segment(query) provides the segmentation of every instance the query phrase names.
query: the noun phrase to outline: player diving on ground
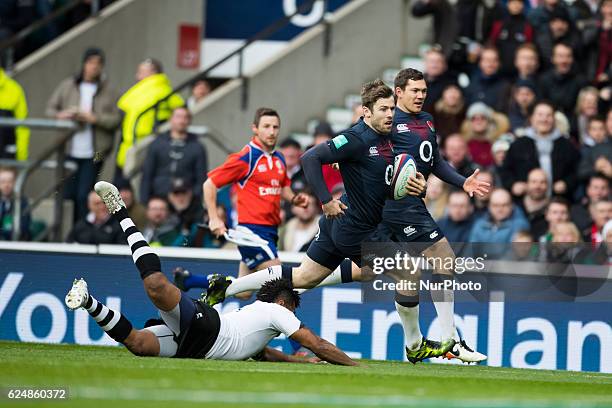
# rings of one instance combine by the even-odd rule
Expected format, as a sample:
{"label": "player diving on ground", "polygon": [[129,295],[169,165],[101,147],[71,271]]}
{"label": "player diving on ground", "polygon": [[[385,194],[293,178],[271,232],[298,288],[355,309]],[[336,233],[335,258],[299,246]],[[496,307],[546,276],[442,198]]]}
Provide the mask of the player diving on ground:
{"label": "player diving on ground", "polygon": [[[261,287],[255,302],[236,311],[221,315],[213,308],[189,297],[168,281],[161,271],[160,259],[149,246],[128,215],[126,207],[115,185],[102,181],[95,184],[95,191],[103,200],[110,213],[120,224],[127,238],[134,262],[140,273],[146,293],[159,312],[161,323],[139,330],[134,328],[126,317],[102,304],[90,294],[86,282],[82,279],[75,280],[65,299],[66,304],[72,311],[83,307],[105,332],[116,341],[126,346],[129,351],[138,356],[149,356],[233,360],[244,360],[250,358],[268,361],[291,362],[317,362],[321,360],[340,365],[358,365],[336,346],[314,334],[299,321],[294,313],[300,302],[299,294],[293,290],[291,282],[281,279],[271,280]],[[305,359],[287,355],[266,345],[281,333],[296,341],[313,352],[319,359]]]}

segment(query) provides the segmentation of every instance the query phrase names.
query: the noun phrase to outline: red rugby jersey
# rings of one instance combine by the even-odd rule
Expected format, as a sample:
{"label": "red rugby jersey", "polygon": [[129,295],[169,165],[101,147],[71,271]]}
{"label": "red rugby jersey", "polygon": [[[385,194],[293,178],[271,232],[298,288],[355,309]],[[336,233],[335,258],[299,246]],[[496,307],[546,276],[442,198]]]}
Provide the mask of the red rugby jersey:
{"label": "red rugby jersey", "polygon": [[281,223],[280,214],[280,204],[282,188],[291,184],[291,180],[288,176],[284,158],[282,154],[275,151],[271,153],[265,152],[260,143],[253,137],[250,143],[238,152],[230,155],[222,165],[210,171],[208,175],[217,188],[236,182],[238,220],[239,224],[254,224],[270,226],[276,226]]}

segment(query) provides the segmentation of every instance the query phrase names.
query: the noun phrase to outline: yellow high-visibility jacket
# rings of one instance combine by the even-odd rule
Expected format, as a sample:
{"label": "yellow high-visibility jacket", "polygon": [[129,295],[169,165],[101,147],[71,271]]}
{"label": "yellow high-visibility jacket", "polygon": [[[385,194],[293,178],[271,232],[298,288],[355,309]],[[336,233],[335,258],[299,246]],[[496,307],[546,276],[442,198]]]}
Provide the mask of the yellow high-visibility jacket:
{"label": "yellow high-visibility jacket", "polygon": [[155,109],[150,109],[137,121],[138,116],[157,102],[172,93],[172,88],[169,79],[165,74],[159,73],[148,77],[138,82],[122,95],[117,104],[118,108],[125,114],[121,125],[122,136],[117,155],[116,163],[120,168],[124,167],[127,150],[135,144],[138,140],[151,134],[156,122],[167,120],[172,115],[172,110],[184,105],[184,100],[180,95],[174,94],[160,105],[155,116]]}
{"label": "yellow high-visibility jacket", "polygon": [[[28,109],[25,94],[21,86],[14,80],[6,75],[3,69],[0,67],[0,116],[18,119],[25,119],[28,114]],[[14,129],[8,128],[0,128],[0,137],[8,138],[13,140],[8,140],[0,141],[0,145],[8,145],[16,144],[16,159],[23,161],[28,159],[28,149],[30,133],[30,129],[25,127],[20,126]]]}

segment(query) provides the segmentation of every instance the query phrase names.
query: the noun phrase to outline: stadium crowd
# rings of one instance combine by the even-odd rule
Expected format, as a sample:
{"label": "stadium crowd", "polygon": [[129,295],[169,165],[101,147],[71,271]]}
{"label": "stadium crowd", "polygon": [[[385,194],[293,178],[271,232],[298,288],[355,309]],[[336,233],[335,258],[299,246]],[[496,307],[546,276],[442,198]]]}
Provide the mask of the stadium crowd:
{"label": "stadium crowd", "polygon": [[[509,0],[505,2],[478,0],[416,0],[411,4],[414,17],[432,15],[435,43],[423,53],[424,73],[429,88],[424,110],[433,114],[443,156],[458,172],[467,177],[477,168],[482,170],[478,176],[493,186],[487,197],[469,197],[462,191],[455,191],[432,175],[428,182],[426,204],[450,242],[561,242],[565,240],[595,244],[612,240],[612,205],[610,189],[612,170],[612,0],[576,0],[570,4],[560,0]],[[106,157],[112,157],[116,165],[115,181],[138,228],[152,245],[206,247],[217,248],[228,244],[205,228],[209,218],[203,206],[202,184],[208,170],[206,147],[187,131],[191,118],[190,112],[212,89],[206,81],[196,83],[187,102],[177,94],[167,99],[156,112],[148,111],[136,124],[136,120],[152,102],[162,99],[172,88],[160,62],[149,58],[137,66],[136,83],[120,97],[102,75],[105,59],[103,51],[92,47],[84,53],[81,71],[62,82],[48,101],[47,116],[74,120],[83,124],[67,149],[69,159],[77,164],[77,171],[66,187],[66,197],[74,199],[74,227],[66,240],[83,243],[123,243],[120,231],[112,224],[98,196],[90,192]],[[299,159],[306,148],[291,138],[282,138],[277,147],[284,156],[292,189],[310,196],[306,208],[282,204],[279,250],[303,251],[316,234],[320,208],[306,181]],[[124,176],[125,154],[135,141],[150,135],[155,122],[169,120],[170,130],[157,136],[148,147],[139,186]],[[0,70],[0,111],[17,118],[27,116],[26,100],[19,85]],[[16,172],[4,168],[0,172],[0,239],[9,239],[11,231],[12,190]],[[19,129],[12,134],[0,129],[0,157],[27,158],[27,130]],[[237,222],[233,186],[220,193],[219,217],[231,226]],[[329,190],[337,197],[343,193],[341,174],[331,166],[323,169]],[[329,124],[321,121],[313,135],[314,145],[336,136]],[[28,239],[30,219],[23,217],[21,239]],[[111,154],[114,133],[121,133],[119,147]]]}

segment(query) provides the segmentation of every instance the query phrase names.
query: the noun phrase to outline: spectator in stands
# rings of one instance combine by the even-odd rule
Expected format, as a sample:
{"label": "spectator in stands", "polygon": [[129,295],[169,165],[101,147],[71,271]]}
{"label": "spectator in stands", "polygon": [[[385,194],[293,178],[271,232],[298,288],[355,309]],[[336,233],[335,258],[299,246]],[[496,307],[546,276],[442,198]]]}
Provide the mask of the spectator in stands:
{"label": "spectator in stands", "polygon": [[300,192],[306,188],[306,179],[300,163],[300,159],[302,154],[302,149],[300,143],[291,138],[287,138],[279,144],[279,149],[284,157],[287,170],[287,175],[291,180],[291,187],[294,192]]}
{"label": "spectator in stands", "polygon": [[530,118],[531,127],[525,130],[525,136],[516,139],[511,145],[506,156],[502,170],[502,178],[505,188],[512,192],[516,198],[525,195],[527,175],[534,168],[541,168],[546,172],[553,194],[566,196],[571,198],[577,183],[577,170],[580,158],[580,153],[569,140],[565,137],[555,128],[554,117],[554,108],[549,102],[540,102],[535,105]]}
{"label": "spectator in stands", "polygon": [[578,229],[574,223],[567,221],[556,224],[551,230],[551,242],[556,243],[578,243],[583,242],[581,235]]}
{"label": "spectator in stands", "polygon": [[490,199],[492,193],[495,187],[500,185],[496,181],[493,173],[486,170],[482,170],[477,176],[478,180],[487,182],[490,186],[489,188],[489,192],[483,196],[478,195],[474,195],[473,199],[475,211],[475,216],[480,217],[487,213]]}
{"label": "spectator in stands", "polygon": [[508,117],[512,131],[529,126],[528,121],[530,111],[536,100],[536,85],[531,79],[520,79],[515,82],[512,93],[512,100],[508,109]]}
{"label": "spectator in stands", "polygon": [[579,92],[585,84],[585,80],[573,67],[574,60],[572,48],[564,43],[559,43],[554,46],[552,59],[553,67],[546,72],[540,77],[539,84],[540,88],[539,95],[542,99],[550,101],[556,109],[560,110],[569,118],[574,111],[575,104]]}
{"label": "spectator in stands", "polygon": [[318,224],[320,216],[320,208],[317,198],[311,192],[306,191],[309,200],[306,208],[294,206],[292,208],[293,217],[289,220],[281,230],[279,234],[279,249],[286,251],[305,252],[311,242],[314,238],[318,231]]}
{"label": "spectator in stands", "polygon": [[444,155],[446,159],[457,171],[459,173],[465,177],[469,177],[476,169],[477,165],[472,162],[469,157],[467,143],[461,134],[452,134],[446,138],[444,145]]}
{"label": "spectator in stands", "polygon": [[530,232],[525,230],[523,231],[519,231],[515,233],[512,239],[512,259],[519,261],[527,261],[534,260],[537,256],[537,246],[534,245],[534,239]]}
{"label": "spectator in stands", "polygon": [[[4,70],[0,66],[0,117],[7,117],[17,119],[25,119],[28,115],[28,109],[25,94],[21,86],[14,80],[7,76]],[[30,133],[29,128],[23,127],[0,127],[0,159],[16,159],[22,161],[27,160],[28,156],[28,148]]]}
{"label": "spectator in stands", "polygon": [[517,48],[514,60],[514,66],[516,70],[516,80],[532,80],[537,84],[539,65],[539,55],[537,49],[533,43],[525,43]]}
{"label": "spectator in stands", "polygon": [[467,142],[469,153],[473,162],[482,167],[488,167],[494,164],[492,153],[492,143],[495,142],[500,135],[509,130],[509,125],[507,117],[505,115],[495,112],[482,102],[476,102],[469,107],[466,117],[467,118],[462,127],[462,133]]}
{"label": "spectator in stands", "polygon": [[530,232],[534,237],[538,237],[542,235],[546,232],[548,226],[545,217],[545,213],[549,200],[548,191],[549,193],[548,180],[546,173],[541,168],[536,168],[529,172],[526,185],[526,195],[519,201],[519,205],[523,211],[530,225]]}
{"label": "spectator in stands", "polygon": [[490,166],[490,170],[493,175],[495,181],[495,185],[502,186],[502,181],[501,177],[503,164],[508,150],[509,150],[510,145],[514,139],[513,135],[508,133],[508,134],[503,135],[492,145],[491,149],[494,163],[493,166]]}
{"label": "spectator in stands", "polygon": [[495,110],[501,112],[505,113],[510,96],[511,87],[509,82],[500,75],[500,66],[499,53],[497,49],[493,47],[485,47],[481,52],[477,71],[471,76],[469,85],[465,90],[466,101],[468,105],[479,101],[484,103]]}
{"label": "spectator in stands", "polygon": [[[313,136],[313,145],[324,143],[332,139],[335,134],[330,124],[322,120],[315,128]],[[329,191],[333,191],[338,185],[343,183],[340,171],[331,165],[325,164],[322,169],[324,179]]]}
{"label": "spectator in stands", "polygon": [[182,246],[184,239],[179,230],[179,221],[177,216],[170,213],[169,204],[164,198],[152,196],[147,203],[147,223],[145,227],[142,231],[143,236],[150,246]]}
{"label": "spectator in stands", "polygon": [[446,213],[450,189],[448,184],[445,183],[437,177],[431,174],[427,181],[427,190],[425,200],[426,207],[433,218],[437,220],[443,217]]}
{"label": "spectator in stands", "polygon": [[190,235],[194,225],[202,221],[204,212],[201,202],[203,201],[194,195],[192,187],[186,179],[177,178],[172,181],[172,187],[168,195],[168,200],[170,204],[172,213],[178,217],[181,234],[186,237]]}
{"label": "spectator in stands", "polygon": [[189,110],[193,112],[196,105],[203,101],[211,92],[211,87],[209,81],[202,79],[195,82],[191,90],[191,94],[187,101],[187,106]]}
{"label": "spectator in stands", "polygon": [[442,91],[442,96],[435,104],[432,112],[437,133],[440,139],[439,144],[441,148],[444,148],[444,144],[447,137],[452,134],[460,132],[461,126],[465,118],[466,112],[466,108],[462,92],[458,85],[450,84]]}
{"label": "spectator in stands", "polygon": [[[593,22],[593,14],[584,24],[584,41],[588,52],[586,60],[586,71],[588,79],[594,79],[595,84],[599,87],[609,84],[611,78],[609,73],[612,62],[612,0],[603,0],[600,5],[599,14]],[[582,2],[588,0],[579,0],[575,3]]]}
{"label": "spectator in stands", "polygon": [[121,197],[125,203],[127,208],[129,217],[133,220],[136,227],[140,230],[144,229],[146,222],[146,208],[141,204],[135,200],[133,189],[129,183],[122,186],[118,186]]}
{"label": "spectator in stands", "polygon": [[[307,184],[306,178],[300,164],[300,158],[302,154],[301,145],[295,139],[287,138],[279,144],[279,149],[284,157],[287,170],[287,175],[291,180],[291,190],[297,193],[302,191],[306,188]],[[293,216],[292,209],[292,205],[289,201],[282,200],[281,207],[285,215],[285,220],[290,220]]]}
{"label": "spectator in stands", "polygon": [[101,244],[120,244],[125,242],[125,236],[120,226],[116,221],[112,219],[102,199],[97,195],[95,191],[91,191],[88,196],[88,206],[89,212],[85,218],[77,221],[67,238],[67,242],[74,243],[98,245]]}
{"label": "spectator in stands", "polygon": [[551,14],[551,19],[547,25],[547,29],[541,30],[536,34],[535,42],[538,48],[541,60],[541,65],[545,71],[550,68],[553,56],[553,49],[556,44],[563,43],[571,48],[575,64],[581,67],[582,43],[579,32],[573,27],[567,8],[557,8]]}
{"label": "spectator in stands", "polygon": [[597,174],[597,173],[590,177],[586,187],[586,194],[579,203],[574,204],[571,209],[571,218],[573,222],[577,224],[578,228],[582,231],[593,223],[589,210],[590,204],[598,201],[610,199],[610,179],[602,174]]}
{"label": "spectator in stands", "polygon": [[533,27],[529,23],[524,12],[524,0],[510,0],[506,2],[507,12],[504,16],[495,20],[489,38],[489,43],[498,49],[500,54],[501,72],[505,77],[509,78],[513,77],[515,73],[514,64],[515,54],[519,46],[533,41],[534,33]]}
{"label": "spectator in stands", "polygon": [[[595,144],[588,146],[582,147],[582,155],[578,171],[578,177],[580,181],[585,181],[595,174],[600,173],[612,179],[612,144],[611,135],[606,134],[605,123],[602,117],[595,116],[589,120],[587,138]],[[612,116],[612,109],[609,115]]]}
{"label": "spectator in stands", "polygon": [[[138,65],[136,76],[136,83],[121,96],[117,105],[124,115],[121,127],[121,138],[116,159],[117,168],[115,173],[114,184],[124,184],[125,180],[123,169],[128,149],[141,139],[152,134],[156,123],[165,121],[171,117],[173,110],[184,105],[184,101],[180,95],[172,93],[172,86],[169,79],[163,72],[163,68],[160,62],[152,58],[148,58]],[[157,109],[151,108],[159,102]]]}
{"label": "spectator in stands", "polygon": [[102,167],[104,159],[112,150],[114,139],[114,133],[120,122],[120,115],[116,105],[118,96],[105,79],[103,73],[105,58],[103,51],[97,48],[88,48],[83,55],[81,69],[77,74],[66,79],[60,83],[53,93],[46,106],[46,115],[52,118],[66,120],[74,120],[80,124],[66,148],[67,159],[76,165],[76,173],[65,183],[65,197],[74,202],[74,218],[75,222],[88,214],[87,197],[93,186]]}
{"label": "spectator in stands", "polygon": [[[594,140],[590,137],[588,128],[590,119],[598,115],[598,106],[599,92],[596,87],[588,86],[580,90],[577,99],[575,113],[571,118],[571,134],[578,142],[582,146],[591,146],[595,144]],[[602,122],[603,131],[605,132],[605,124]]]}
{"label": "spectator in stands", "polygon": [[147,153],[143,168],[143,174],[141,183],[140,198],[142,202],[147,202],[151,196],[167,197],[170,191],[173,179],[182,178],[193,188],[193,192],[196,197],[202,198],[202,186],[208,169],[206,149],[198,140],[197,136],[188,132],[188,127],[191,122],[191,114],[186,107],[179,107],[173,111],[170,121],[170,130],[156,137],[149,147]]}
{"label": "spectator in stands", "polygon": [[[14,228],[13,211],[15,204],[14,190],[17,173],[13,168],[0,167],[0,240],[12,240]],[[29,214],[24,213],[28,205],[27,199],[22,198],[20,204],[21,214],[19,240],[26,241],[30,239],[30,229],[31,219]]]}
{"label": "spectator in stands", "polygon": [[543,0],[541,4],[537,7],[530,10],[528,14],[528,20],[532,26],[537,30],[546,30],[548,24],[551,19],[554,12],[559,9],[566,9],[564,2],[560,0]]}
{"label": "spectator in stands", "polygon": [[570,219],[570,208],[569,203],[565,198],[556,196],[558,197],[552,197],[546,207],[545,211],[546,231],[539,236],[535,236],[540,243],[552,242],[552,231],[557,224],[564,222],[568,222]]}
{"label": "spectator in stands", "polygon": [[470,242],[489,243],[510,243],[517,232],[529,229],[529,224],[523,215],[521,210],[513,206],[511,196],[509,192],[503,189],[496,189],[492,192],[487,214],[477,219],[474,224],[469,239]]}
{"label": "spectator in stands", "polygon": [[363,115],[363,105],[360,103],[355,103],[352,108],[353,114],[351,120],[351,124],[356,124]]}
{"label": "spectator in stands", "polygon": [[592,202],[589,206],[589,210],[593,223],[590,225],[581,232],[585,242],[599,245],[603,240],[602,231],[607,222],[612,219],[612,201],[606,200],[601,200],[596,202]]}
{"label": "spectator in stands", "polygon": [[441,230],[450,243],[461,243],[468,242],[470,233],[475,219],[473,205],[468,195],[464,191],[456,190],[450,193],[448,201],[448,211],[447,215],[438,221],[438,225]]}
{"label": "spectator in stands", "polygon": [[441,46],[434,46],[425,53],[424,60],[424,78],[427,84],[427,96],[422,109],[427,112],[432,112],[434,106],[438,100],[442,97],[443,91],[447,86],[457,83],[457,77],[448,70],[447,63],[443,52]]}

